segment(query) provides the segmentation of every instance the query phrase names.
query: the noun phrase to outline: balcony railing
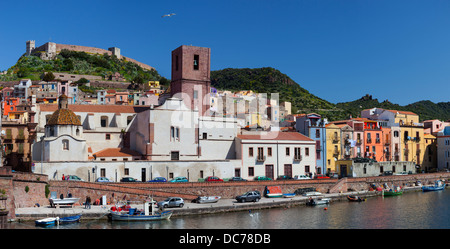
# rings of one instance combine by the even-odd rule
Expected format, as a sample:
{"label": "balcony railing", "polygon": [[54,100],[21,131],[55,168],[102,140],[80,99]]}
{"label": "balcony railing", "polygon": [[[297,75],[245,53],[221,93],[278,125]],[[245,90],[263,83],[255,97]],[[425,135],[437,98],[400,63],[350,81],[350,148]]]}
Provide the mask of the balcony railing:
{"label": "balcony railing", "polygon": [[302,160],[302,156],[300,155],[295,155],[294,157],[294,161],[301,161]]}
{"label": "balcony railing", "polygon": [[258,155],[256,161],[261,162],[265,161],[266,160],[266,156]]}

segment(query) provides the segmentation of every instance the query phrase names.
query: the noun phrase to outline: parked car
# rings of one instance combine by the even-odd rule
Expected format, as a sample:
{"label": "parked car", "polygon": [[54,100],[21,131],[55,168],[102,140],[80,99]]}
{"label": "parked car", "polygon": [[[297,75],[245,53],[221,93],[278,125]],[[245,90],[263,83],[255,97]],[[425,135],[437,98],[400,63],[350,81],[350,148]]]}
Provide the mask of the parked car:
{"label": "parked car", "polygon": [[105,177],[99,177],[94,181],[99,182],[112,182],[112,181]]}
{"label": "parked car", "polygon": [[206,178],[205,181],[208,182],[223,182],[223,179],[219,179],[221,178],[214,176],[210,176]]}
{"label": "parked car", "polygon": [[148,181],[151,182],[167,182],[166,178],[162,177],[156,177],[153,179]]}
{"label": "parked car", "polygon": [[163,208],[172,207],[180,207],[180,208],[184,206],[184,200],[180,197],[169,197],[165,200],[160,202],[158,202],[158,207],[165,207]]}
{"label": "parked car", "polygon": [[249,191],[245,193],[245,194],[237,196],[234,198],[239,202],[243,202],[252,201],[257,202],[261,199],[261,195],[259,191]]}
{"label": "parked car", "polygon": [[276,179],[279,180],[292,180],[293,178],[289,176],[285,175],[281,175]]}
{"label": "parked car", "polygon": [[331,178],[327,176],[322,174],[317,174],[317,176],[316,174],[314,178],[317,179],[327,179]]}
{"label": "parked car", "polygon": [[187,178],[185,177],[175,177],[175,178],[169,181],[170,182],[188,182]]}
{"label": "parked car", "polygon": [[384,171],[383,173],[378,176],[384,176],[393,175],[393,172],[391,171]]}
{"label": "parked car", "polygon": [[132,177],[124,177],[119,181],[122,182],[137,182],[138,180]]}
{"label": "parked car", "polygon": [[79,177],[75,175],[67,175],[69,176],[65,176],[65,180],[72,181],[85,181]]}
{"label": "parked car", "polygon": [[264,176],[258,176],[254,177],[254,180],[258,181],[269,180],[273,180],[271,178]]}
{"label": "parked car", "polygon": [[305,175],[295,175],[294,178],[294,180],[302,180],[311,179],[311,178]]}
{"label": "parked car", "polygon": [[248,180],[241,178],[243,177],[233,177],[228,180],[230,181],[246,181]]}

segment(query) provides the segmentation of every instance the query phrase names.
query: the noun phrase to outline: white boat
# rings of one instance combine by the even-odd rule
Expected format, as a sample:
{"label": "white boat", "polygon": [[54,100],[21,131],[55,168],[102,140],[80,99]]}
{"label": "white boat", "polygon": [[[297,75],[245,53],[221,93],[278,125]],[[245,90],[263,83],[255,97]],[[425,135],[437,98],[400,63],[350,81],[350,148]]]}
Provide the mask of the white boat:
{"label": "white boat", "polygon": [[53,218],[55,217],[48,217],[50,218],[46,218],[38,220],[35,221],[35,225],[38,226],[43,226],[47,227],[48,226],[52,226],[56,224],[59,224],[59,217]]}
{"label": "white boat", "polygon": [[302,195],[304,196],[319,196],[323,194],[320,192],[313,191],[311,192],[307,192]]}
{"label": "white boat", "polygon": [[173,213],[173,211],[159,211],[157,205],[156,201],[151,200],[144,203],[144,210],[138,210],[135,208],[131,208],[127,211],[116,211],[110,210],[109,218],[114,221],[151,221],[169,219]]}
{"label": "white boat", "polygon": [[64,199],[56,198],[49,198],[51,208],[52,207],[56,207],[56,205],[72,205],[78,202],[80,198],[70,197],[66,198],[62,198]]}
{"label": "white boat", "polygon": [[219,196],[201,196],[197,197],[194,201],[197,203],[215,203],[219,201],[221,197]]}
{"label": "white boat", "polygon": [[319,199],[316,199],[318,200],[312,199],[311,199],[305,204],[309,206],[324,205],[329,204],[330,200],[329,198],[323,198]]}

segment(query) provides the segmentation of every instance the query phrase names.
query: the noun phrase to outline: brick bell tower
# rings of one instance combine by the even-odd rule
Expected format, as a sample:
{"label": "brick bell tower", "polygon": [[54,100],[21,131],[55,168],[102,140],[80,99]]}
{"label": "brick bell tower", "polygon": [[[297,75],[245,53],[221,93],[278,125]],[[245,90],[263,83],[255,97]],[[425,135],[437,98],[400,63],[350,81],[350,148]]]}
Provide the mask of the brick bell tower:
{"label": "brick bell tower", "polygon": [[187,107],[191,108],[193,110],[198,110],[200,116],[209,116],[210,98],[209,100],[210,88],[210,48],[183,45],[172,51],[172,67],[171,74],[170,93],[172,97],[182,98]]}

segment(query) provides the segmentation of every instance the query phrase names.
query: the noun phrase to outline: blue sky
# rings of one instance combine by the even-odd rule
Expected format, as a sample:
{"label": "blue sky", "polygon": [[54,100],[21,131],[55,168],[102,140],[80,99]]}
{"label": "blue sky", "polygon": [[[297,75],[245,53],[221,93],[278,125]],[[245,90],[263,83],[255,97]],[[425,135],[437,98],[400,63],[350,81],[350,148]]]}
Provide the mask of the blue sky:
{"label": "blue sky", "polygon": [[[181,45],[211,47],[211,69],[273,67],[284,73],[313,94],[334,103],[355,100],[368,93],[381,101],[386,100],[403,105],[422,100],[437,102],[449,102],[450,76],[450,1],[438,0],[281,0],[240,0],[218,1],[214,0],[118,1],[114,0],[106,1],[38,1],[4,0],[0,7],[0,70],[5,70],[12,66],[25,51],[25,41],[35,39],[37,47],[49,41],[58,43],[97,47],[106,49],[114,46],[120,48],[122,54],[155,67],[161,75],[170,78],[170,52]],[[169,18],[161,18],[166,13],[177,13]]]}

